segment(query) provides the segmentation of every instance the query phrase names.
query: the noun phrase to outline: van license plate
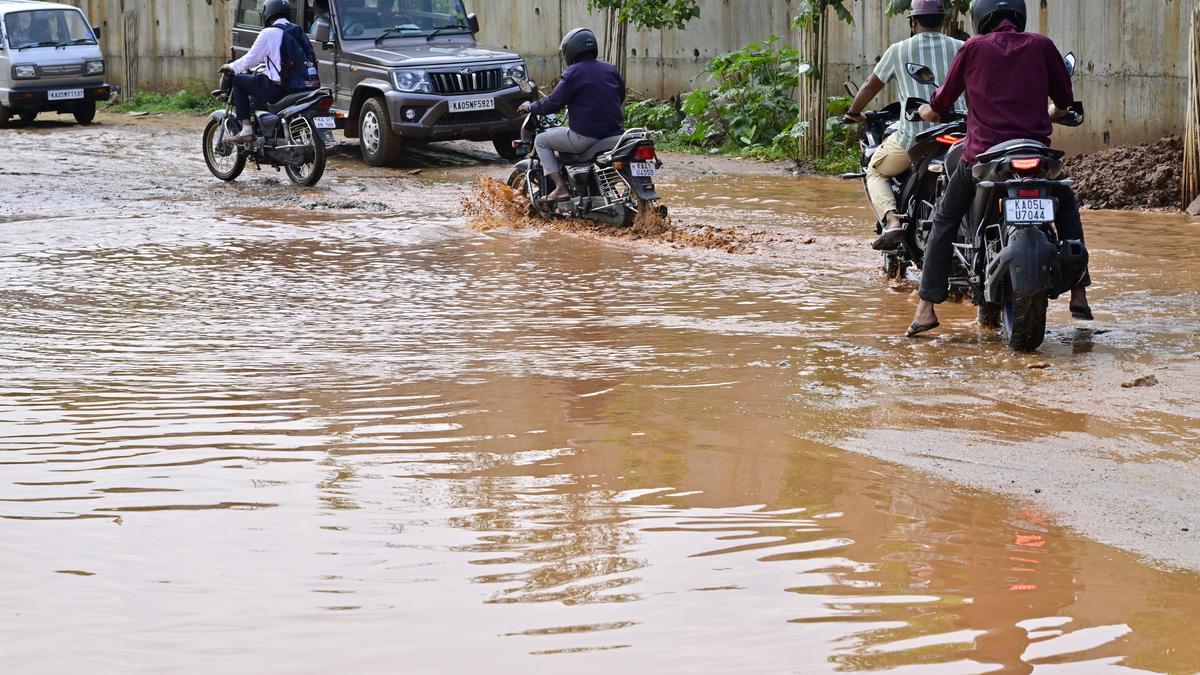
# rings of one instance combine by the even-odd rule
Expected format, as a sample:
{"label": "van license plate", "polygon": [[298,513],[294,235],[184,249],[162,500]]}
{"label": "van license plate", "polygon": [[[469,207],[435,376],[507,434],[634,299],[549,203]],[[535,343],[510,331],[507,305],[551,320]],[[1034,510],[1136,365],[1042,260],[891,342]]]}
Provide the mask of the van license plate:
{"label": "van license plate", "polygon": [[494,98],[484,98],[482,99],[456,100],[449,102],[449,111],[452,113],[491,110],[495,109],[495,102]]}
{"label": "van license plate", "polygon": [[77,89],[72,89],[52,90],[48,92],[48,100],[52,101],[80,99],[84,98],[84,91],[81,87]]}
{"label": "van license plate", "polygon": [[317,129],[336,129],[336,120],[332,117],[314,117],[313,120],[314,124]]}
{"label": "van license plate", "polygon": [[1055,207],[1053,199],[1043,198],[1041,199],[1005,199],[1005,221],[1010,224],[1019,223],[1047,223],[1055,221]]}
{"label": "van license plate", "polygon": [[656,176],[656,168],[654,164],[650,163],[644,163],[632,162],[630,166],[631,175],[637,177],[652,177]]}

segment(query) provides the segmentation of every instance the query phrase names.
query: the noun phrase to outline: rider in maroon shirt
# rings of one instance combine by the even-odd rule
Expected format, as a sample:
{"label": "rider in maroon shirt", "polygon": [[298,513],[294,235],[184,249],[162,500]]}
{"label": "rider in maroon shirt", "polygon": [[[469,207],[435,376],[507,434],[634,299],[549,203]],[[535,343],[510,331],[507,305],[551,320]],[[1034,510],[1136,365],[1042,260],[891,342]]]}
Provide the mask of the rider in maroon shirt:
{"label": "rider in maroon shirt", "polygon": [[[1043,35],[1024,32],[1026,13],[1024,0],[975,0],[971,6],[977,34],[958,51],[944,82],[929,104],[921,107],[921,118],[935,123],[966,90],[968,102],[968,130],[962,161],[950,178],[935,211],[919,291],[920,302],[907,335],[911,337],[939,326],[934,306],[947,298],[954,243],[962,220],[974,200],[976,187],[970,169],[977,155],[1000,143],[1025,138],[1049,144],[1053,117],[1061,117],[1074,100],[1070,76],[1055,44]],[[1060,239],[1084,239],[1077,201],[1071,188],[1061,188],[1054,193],[1059,199],[1057,228]],[[1070,308],[1074,318],[1088,320],[1092,318],[1085,291],[1091,280],[1087,275],[1072,293]],[[1049,98],[1055,105],[1046,106]]]}

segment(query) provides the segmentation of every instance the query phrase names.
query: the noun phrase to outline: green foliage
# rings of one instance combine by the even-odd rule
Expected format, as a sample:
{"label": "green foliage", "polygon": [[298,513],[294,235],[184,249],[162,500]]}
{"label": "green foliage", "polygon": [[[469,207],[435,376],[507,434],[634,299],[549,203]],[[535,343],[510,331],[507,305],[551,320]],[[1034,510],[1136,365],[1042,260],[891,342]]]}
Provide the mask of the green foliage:
{"label": "green foliage", "polygon": [[[912,0],[888,0],[887,10],[888,16],[894,16],[909,11],[911,7]],[[961,14],[965,14],[970,9],[971,0],[942,0],[944,7],[951,10],[956,11]]]}
{"label": "green foliage", "polygon": [[642,127],[653,130],[668,132],[674,132],[680,129],[680,122],[673,106],[650,99],[628,103],[625,107],[625,127],[630,128]]}
{"label": "green foliage", "polygon": [[591,13],[600,10],[615,10],[617,14],[616,18],[618,23],[629,23],[639,30],[649,30],[669,28],[683,29],[689,21],[700,16],[698,0],[588,0],[588,8]]}
{"label": "green foliage", "polygon": [[842,121],[844,115],[849,108],[853,99],[847,95],[828,98],[826,105],[826,146],[824,155],[815,162],[816,169],[823,173],[845,173],[858,170],[859,161],[859,127],[855,124],[847,124]]}
{"label": "green foliage", "polygon": [[832,7],[838,19],[849,24],[853,24],[853,17],[847,5],[851,0],[800,0],[797,10],[797,14],[793,19],[793,27],[804,29],[810,28],[817,19],[822,16],[827,8]]}
{"label": "green foliage", "polygon": [[108,105],[106,111],[119,113],[136,112],[143,112],[195,114],[206,113],[224,107],[224,103],[203,92],[188,88],[172,94],[165,94],[146,92],[138,92],[128,99],[115,104]]}

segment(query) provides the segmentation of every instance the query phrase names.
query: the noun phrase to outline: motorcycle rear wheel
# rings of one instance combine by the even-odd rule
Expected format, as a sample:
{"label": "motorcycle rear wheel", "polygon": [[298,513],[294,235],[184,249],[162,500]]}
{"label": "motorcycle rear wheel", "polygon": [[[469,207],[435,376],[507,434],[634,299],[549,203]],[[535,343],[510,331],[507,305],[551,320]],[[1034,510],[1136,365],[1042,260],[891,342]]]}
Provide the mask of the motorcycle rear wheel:
{"label": "motorcycle rear wheel", "polygon": [[224,181],[233,181],[242,173],[246,164],[246,156],[229,140],[216,141],[222,125],[220,121],[214,119],[209,121],[203,133],[202,147],[206,165],[214,176]]}
{"label": "motorcycle rear wheel", "polygon": [[325,144],[316,132],[312,121],[306,116],[300,116],[289,121],[290,142],[299,145],[309,145],[313,154],[311,161],[299,166],[293,166],[289,165],[284,167],[286,173],[292,182],[303,187],[311,187],[317,184],[323,175],[327,161]]}
{"label": "motorcycle rear wheel", "polygon": [[1040,294],[1030,297],[1014,298],[1006,282],[1001,299],[1002,335],[1006,343],[1015,351],[1024,352],[1036,351],[1044,343],[1048,302],[1047,296]]}

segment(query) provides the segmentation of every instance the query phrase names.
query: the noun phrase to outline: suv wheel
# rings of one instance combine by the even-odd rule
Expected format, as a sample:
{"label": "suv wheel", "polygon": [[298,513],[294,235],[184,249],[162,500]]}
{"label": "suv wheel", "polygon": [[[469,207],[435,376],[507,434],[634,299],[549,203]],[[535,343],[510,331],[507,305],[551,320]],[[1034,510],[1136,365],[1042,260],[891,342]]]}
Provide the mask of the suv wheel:
{"label": "suv wheel", "polygon": [[35,121],[38,115],[38,111],[34,110],[28,110],[19,112],[19,116],[22,121],[26,123],[31,123]]}
{"label": "suv wheel", "polygon": [[500,138],[493,139],[492,143],[496,152],[502,159],[511,161],[516,159],[519,155],[518,151],[513,146],[513,142],[519,140],[519,135],[512,135]]}
{"label": "suv wheel", "polygon": [[94,120],[96,113],[96,105],[95,101],[88,101],[78,105],[75,109],[73,114],[77,123],[85,125],[90,123]]}
{"label": "suv wheel", "polygon": [[0,103],[0,128],[7,128],[9,125],[9,119],[13,113],[12,109]]}
{"label": "suv wheel", "polygon": [[359,112],[359,124],[360,146],[365,162],[372,166],[386,166],[396,164],[399,159],[401,147],[401,139],[391,131],[391,120],[385,103],[382,98],[377,97],[367,100]]}

